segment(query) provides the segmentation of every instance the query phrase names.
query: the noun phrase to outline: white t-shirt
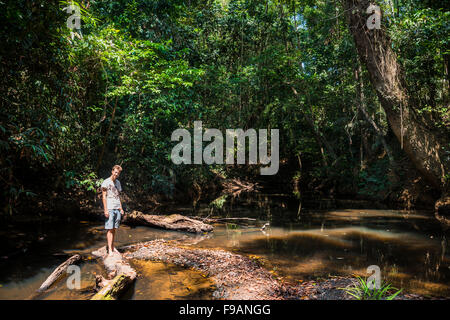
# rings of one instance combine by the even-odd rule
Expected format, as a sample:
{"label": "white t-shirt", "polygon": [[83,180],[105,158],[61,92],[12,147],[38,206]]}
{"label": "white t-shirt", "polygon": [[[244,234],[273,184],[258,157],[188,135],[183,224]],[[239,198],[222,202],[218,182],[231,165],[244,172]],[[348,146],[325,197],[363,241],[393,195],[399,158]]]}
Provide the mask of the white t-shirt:
{"label": "white t-shirt", "polygon": [[121,206],[119,195],[119,194],[122,190],[120,182],[117,178],[113,184],[113,182],[111,178],[111,176],[103,181],[101,188],[106,188],[107,192],[107,209],[119,209]]}

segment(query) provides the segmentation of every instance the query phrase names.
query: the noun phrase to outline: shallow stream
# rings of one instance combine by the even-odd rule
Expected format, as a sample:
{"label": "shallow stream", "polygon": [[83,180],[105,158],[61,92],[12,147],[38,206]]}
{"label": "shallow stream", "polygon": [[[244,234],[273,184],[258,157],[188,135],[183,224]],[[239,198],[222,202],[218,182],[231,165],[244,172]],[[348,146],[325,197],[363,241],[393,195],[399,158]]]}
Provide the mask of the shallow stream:
{"label": "shallow stream", "polygon": [[[257,220],[216,224],[214,232],[208,235],[198,235],[141,227],[121,226],[116,235],[117,247],[141,241],[156,239],[178,239],[196,248],[215,248],[227,250],[237,253],[259,257],[266,268],[282,279],[294,282],[340,275],[355,275],[368,276],[366,269],[373,264],[380,267],[382,279],[386,280],[410,293],[450,298],[450,273],[449,232],[430,213],[414,211],[352,209],[330,210],[311,210],[299,213],[277,207],[268,214],[266,208],[262,211],[243,206],[233,208],[232,212],[222,212],[222,216],[253,217]],[[0,232],[0,299],[26,299],[30,297],[54,269],[72,253],[79,252],[86,254],[105,244],[105,236],[102,222],[72,221],[61,223],[39,223],[2,226]],[[154,262],[130,261],[140,276],[125,298],[136,299],[211,299],[215,284],[198,271],[185,269],[177,266]],[[92,287],[96,274],[105,274],[101,264],[92,259],[81,263],[81,290],[69,290],[64,278],[38,299],[85,299],[92,295]],[[261,227],[269,221],[270,225],[262,231]],[[283,211],[288,219],[281,219]]]}

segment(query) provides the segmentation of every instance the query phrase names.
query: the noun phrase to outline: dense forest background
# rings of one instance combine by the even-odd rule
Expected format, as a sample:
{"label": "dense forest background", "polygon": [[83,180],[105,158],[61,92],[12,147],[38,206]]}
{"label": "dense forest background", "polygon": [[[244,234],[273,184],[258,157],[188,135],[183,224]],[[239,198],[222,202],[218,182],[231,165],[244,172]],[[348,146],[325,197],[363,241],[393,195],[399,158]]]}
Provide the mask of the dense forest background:
{"label": "dense forest background", "polygon": [[[365,26],[369,1],[251,0],[196,1],[140,0],[84,1],[73,2],[81,11],[81,30],[71,30],[66,26],[68,1],[0,1],[0,170],[1,213],[12,216],[25,210],[45,210],[70,200],[78,206],[85,200],[92,200],[101,179],[106,178],[114,164],[121,164],[124,169],[120,180],[132,203],[149,203],[166,200],[214,199],[226,181],[234,179],[243,183],[258,183],[299,197],[332,197],[368,199],[403,207],[433,207],[435,201],[448,195],[450,150],[449,73],[449,5],[441,1],[398,0],[376,1],[382,10],[381,30],[368,30]],[[195,120],[201,120],[204,128],[280,129],[280,172],[275,176],[260,176],[258,166],[228,165],[174,165],[170,159],[172,147],[171,134],[177,128],[192,128]]]}

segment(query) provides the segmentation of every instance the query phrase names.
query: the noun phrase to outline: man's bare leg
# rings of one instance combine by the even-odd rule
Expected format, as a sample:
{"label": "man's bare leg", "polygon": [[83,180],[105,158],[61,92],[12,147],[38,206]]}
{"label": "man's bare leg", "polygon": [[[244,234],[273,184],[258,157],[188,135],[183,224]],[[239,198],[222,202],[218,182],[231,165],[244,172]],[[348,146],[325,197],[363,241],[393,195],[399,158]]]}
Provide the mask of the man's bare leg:
{"label": "man's bare leg", "polygon": [[112,231],[112,251],[110,252],[118,252],[114,245],[115,236],[116,228],[113,228]]}
{"label": "man's bare leg", "polygon": [[114,229],[111,229],[107,230],[107,247],[109,255],[113,255],[112,254],[114,248],[113,246],[114,236]]}

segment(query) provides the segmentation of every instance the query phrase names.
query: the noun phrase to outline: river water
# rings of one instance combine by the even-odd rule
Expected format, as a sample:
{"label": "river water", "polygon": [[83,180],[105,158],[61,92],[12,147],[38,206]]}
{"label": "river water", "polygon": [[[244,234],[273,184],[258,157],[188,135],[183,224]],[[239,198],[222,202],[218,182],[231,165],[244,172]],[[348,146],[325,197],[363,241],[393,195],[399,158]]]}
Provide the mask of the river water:
{"label": "river water", "polygon": [[[276,205],[255,207],[244,203],[224,207],[219,211],[222,217],[250,217],[257,220],[237,221],[231,220],[227,223],[215,224],[214,232],[208,235],[195,235],[143,227],[120,226],[116,237],[117,247],[141,241],[156,239],[180,240],[194,248],[218,248],[246,255],[257,256],[273,274],[286,281],[297,282],[339,275],[352,275],[369,276],[366,269],[372,265],[379,266],[381,277],[407,292],[438,297],[450,298],[450,275],[449,232],[429,212],[361,209],[318,210],[298,211],[278,201]],[[0,234],[1,247],[0,256],[0,299],[29,299],[50,273],[71,254],[78,252],[86,254],[106,244],[102,222],[74,221],[55,222],[1,226]],[[130,261],[140,276],[125,298],[132,299],[212,299],[214,283],[198,271],[156,262]],[[85,299],[91,297],[95,274],[105,274],[101,264],[91,258],[81,264],[81,288],[77,290],[68,290],[65,278],[55,284],[47,293],[33,298],[42,299]],[[204,216],[211,213],[209,206],[195,210],[195,214]],[[193,212],[192,208],[181,208],[177,211]],[[261,227],[267,222],[271,223],[262,231]]]}

